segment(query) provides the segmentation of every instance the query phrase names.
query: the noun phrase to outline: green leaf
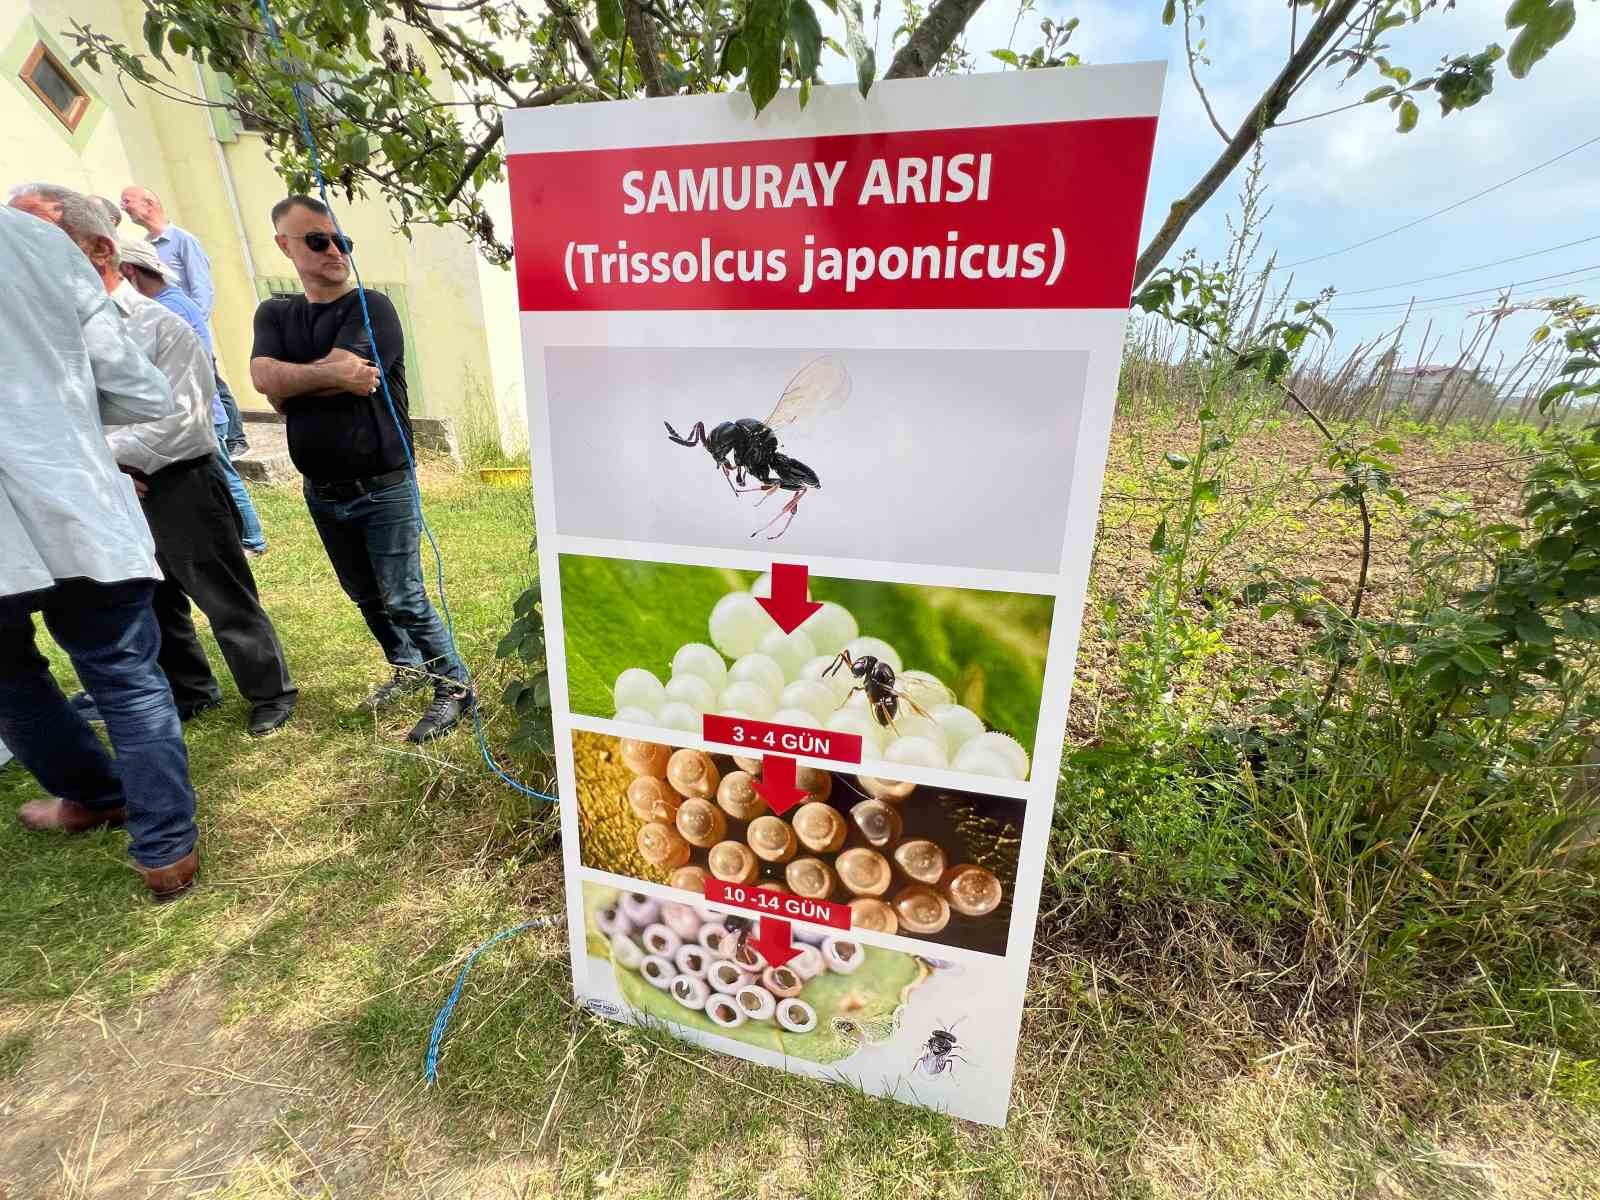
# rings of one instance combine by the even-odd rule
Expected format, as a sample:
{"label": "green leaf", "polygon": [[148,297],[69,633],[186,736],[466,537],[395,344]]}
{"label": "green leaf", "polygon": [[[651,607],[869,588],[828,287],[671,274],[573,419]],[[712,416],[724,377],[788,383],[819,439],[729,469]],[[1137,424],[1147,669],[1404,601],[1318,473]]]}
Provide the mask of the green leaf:
{"label": "green leaf", "polygon": [[1531,68],[1572,30],[1575,20],[1574,0],[1514,0],[1507,12],[1506,25],[1508,30],[1520,29],[1509,50],[1508,65],[1514,78],[1523,78]]}
{"label": "green leaf", "polygon": [[1190,459],[1186,456],[1177,452],[1167,452],[1164,457],[1165,461],[1169,467],[1175,470],[1181,470],[1187,468],[1190,464]]}
{"label": "green leaf", "polygon": [[858,86],[862,96],[866,97],[876,76],[875,56],[872,46],[864,36],[862,6],[860,0],[837,0],[837,9],[845,25],[847,47],[856,66]]}
{"label": "green leaf", "polygon": [[1168,528],[1167,520],[1163,518],[1159,523],[1148,546],[1152,552],[1160,554],[1165,548]]}
{"label": "green leaf", "polygon": [[1540,646],[1551,646],[1554,642],[1554,630],[1538,614],[1530,614],[1518,620],[1516,627],[1517,636],[1524,642]]}
{"label": "green leaf", "polygon": [[1397,89],[1392,85],[1383,85],[1369,91],[1363,98],[1363,103],[1370,103],[1393,94]]}
{"label": "green leaf", "polygon": [[776,96],[780,83],[782,50],[788,15],[788,0],[751,0],[744,22],[743,33],[748,59],[746,70],[746,85],[758,113]]}
{"label": "green leaf", "polygon": [[165,63],[165,24],[162,19],[155,11],[147,10],[144,18],[143,29],[145,40],[151,54]]}
{"label": "green leaf", "polygon": [[1418,108],[1414,101],[1407,99],[1400,105],[1397,129],[1399,133],[1407,133],[1413,130],[1418,122],[1419,112]]}
{"label": "green leaf", "polygon": [[1220,496],[1220,484],[1218,479],[1214,478],[1209,480],[1202,481],[1194,490],[1195,500],[1202,502],[1216,502]]}
{"label": "green leaf", "polygon": [[734,76],[743,74],[747,66],[748,57],[743,37],[735,31],[728,39],[724,46],[719,72]]}
{"label": "green leaf", "polygon": [[989,54],[994,58],[1011,66],[1020,68],[1021,61],[1016,53],[1008,49],[992,49]]}
{"label": "green leaf", "polygon": [[1176,16],[1176,0],[1166,0],[1161,19],[1163,24],[1169,26],[1173,24]]}
{"label": "green leaf", "polygon": [[789,0],[787,33],[795,48],[798,70],[802,79],[810,80],[818,70],[822,40],[822,31],[816,14],[808,0]]}
{"label": "green leaf", "polygon": [[625,24],[621,0],[596,0],[596,12],[599,31],[609,41],[621,41],[624,34]]}
{"label": "green leaf", "polygon": [[527,686],[520,680],[514,679],[508,683],[502,695],[501,700],[503,704],[515,706]]}

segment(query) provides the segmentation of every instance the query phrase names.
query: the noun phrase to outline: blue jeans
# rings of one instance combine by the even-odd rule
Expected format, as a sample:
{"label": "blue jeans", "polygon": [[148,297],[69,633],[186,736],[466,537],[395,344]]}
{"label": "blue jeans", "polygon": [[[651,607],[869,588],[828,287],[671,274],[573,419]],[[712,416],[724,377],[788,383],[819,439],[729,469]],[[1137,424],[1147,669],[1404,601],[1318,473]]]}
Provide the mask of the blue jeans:
{"label": "blue jeans", "polygon": [[224,420],[215,423],[214,427],[218,440],[218,453],[227,487],[242,523],[241,542],[247,549],[258,552],[267,550],[267,542],[250,494],[232,462],[226,446],[228,422]]}
{"label": "blue jeans", "polygon": [[[151,604],[155,583],[143,579],[109,585],[74,579],[41,592],[0,598],[0,737],[48,793],[93,809],[125,807],[132,856],[142,867],[166,867],[187,855],[196,845],[195,802],[179,718],[168,683],[156,662],[161,637]],[[68,704],[36,644],[32,612],[41,610],[47,630],[70,657],[83,688],[95,697],[116,755],[114,763],[85,719]]]}
{"label": "blue jeans", "polygon": [[218,398],[223,407],[226,420],[225,440],[229,442],[244,440],[244,431],[242,419],[237,403],[226,382],[221,376],[214,361],[214,372]]}
{"label": "blue jeans", "polygon": [[357,606],[392,666],[423,670],[435,677],[465,683],[469,677],[445,626],[427,596],[419,555],[420,524],[415,505],[414,478],[347,500],[325,500],[306,491],[308,508],[343,590]]}

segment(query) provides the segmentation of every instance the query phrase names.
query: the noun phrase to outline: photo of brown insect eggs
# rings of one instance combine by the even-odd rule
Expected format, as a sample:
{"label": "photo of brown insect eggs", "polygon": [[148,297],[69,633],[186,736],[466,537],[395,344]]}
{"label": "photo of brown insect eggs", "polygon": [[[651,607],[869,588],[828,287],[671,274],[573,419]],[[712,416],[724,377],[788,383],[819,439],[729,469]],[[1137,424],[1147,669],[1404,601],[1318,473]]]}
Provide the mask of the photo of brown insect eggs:
{"label": "photo of brown insect eggs", "polygon": [[849,908],[851,926],[877,935],[918,938],[1001,955],[1006,947],[1010,917],[1009,884],[1015,875],[1024,801],[796,765],[796,783],[806,797],[783,813],[773,812],[759,790],[764,760],[630,740],[596,734],[580,731],[574,735],[581,862],[588,867],[677,889],[688,898],[704,898],[709,883],[735,885]]}

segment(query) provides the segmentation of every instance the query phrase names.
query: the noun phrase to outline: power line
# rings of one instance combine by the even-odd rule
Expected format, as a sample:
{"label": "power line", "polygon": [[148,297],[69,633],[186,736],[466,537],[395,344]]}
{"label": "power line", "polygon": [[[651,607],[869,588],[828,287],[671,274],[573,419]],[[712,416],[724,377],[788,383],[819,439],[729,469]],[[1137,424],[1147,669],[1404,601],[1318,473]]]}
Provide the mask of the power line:
{"label": "power line", "polygon": [[[1374,292],[1421,284],[1519,261],[1594,241],[1600,240],[1600,233],[1554,246],[1477,265],[1410,280],[1351,290],[1337,290],[1336,298],[1367,294]],[[1307,296],[1300,299],[1313,299],[1316,297]]]}
{"label": "power line", "polygon": [[1523,171],[1518,174],[1435,211],[1394,228],[1336,250],[1286,264],[1279,269],[1288,269],[1323,260],[1369,245],[1375,242],[1412,228],[1434,218],[1459,208],[1475,200],[1507,186],[1590,146],[1600,143],[1600,136],[1596,136],[1574,147]]}
{"label": "power line", "polygon": [[1480,296],[1579,274],[1600,269],[1600,262],[1573,269],[1505,284],[1432,297],[1341,308],[1336,305],[1330,306],[1330,310],[1350,313],[1421,306],[1466,297]]}

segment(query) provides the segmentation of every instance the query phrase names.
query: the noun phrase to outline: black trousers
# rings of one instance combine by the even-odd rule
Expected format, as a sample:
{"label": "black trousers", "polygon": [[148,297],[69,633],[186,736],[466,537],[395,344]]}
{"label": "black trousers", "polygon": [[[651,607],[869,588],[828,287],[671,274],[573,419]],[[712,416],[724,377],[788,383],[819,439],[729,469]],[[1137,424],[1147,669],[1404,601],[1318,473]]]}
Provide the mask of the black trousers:
{"label": "black trousers", "polygon": [[292,700],[298,692],[291,680],[282,646],[261,601],[240,540],[241,525],[215,454],[173,465],[148,477],[143,507],[156,547],[157,562],[165,578],[157,585],[153,605],[163,638],[158,660],[180,707],[220,698],[222,693],[194,628],[190,600],[205,614],[240,693],[254,706]]}

